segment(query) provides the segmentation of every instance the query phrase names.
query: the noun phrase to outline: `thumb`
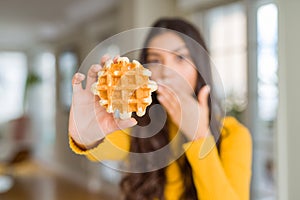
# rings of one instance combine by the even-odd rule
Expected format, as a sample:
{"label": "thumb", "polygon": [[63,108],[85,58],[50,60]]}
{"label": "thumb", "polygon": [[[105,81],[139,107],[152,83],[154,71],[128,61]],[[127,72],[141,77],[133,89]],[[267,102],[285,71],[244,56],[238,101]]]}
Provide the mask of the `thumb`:
{"label": "thumb", "polygon": [[131,119],[122,120],[120,119],[116,120],[116,123],[119,129],[124,129],[135,126],[137,123],[137,121],[133,118],[129,118]]}
{"label": "thumb", "polygon": [[201,88],[198,94],[198,100],[200,104],[207,107],[208,105],[208,99],[210,92],[210,86],[206,85],[205,86]]}

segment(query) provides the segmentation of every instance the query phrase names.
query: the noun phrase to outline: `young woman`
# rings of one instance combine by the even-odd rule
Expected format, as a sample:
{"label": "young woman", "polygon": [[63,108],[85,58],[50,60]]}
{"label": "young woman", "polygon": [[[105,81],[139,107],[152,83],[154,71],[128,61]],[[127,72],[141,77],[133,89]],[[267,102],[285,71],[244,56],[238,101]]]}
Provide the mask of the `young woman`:
{"label": "young woman", "polygon": [[[73,101],[70,113],[69,133],[70,146],[75,153],[85,155],[93,161],[109,159],[128,159],[131,169],[138,169],[141,165],[149,171],[134,173],[127,173],[120,185],[125,199],[131,200],[156,199],[173,199],[245,200],[249,199],[251,172],[252,144],[248,130],[232,117],[221,118],[217,101],[214,94],[211,71],[206,46],[198,30],[192,25],[181,19],[159,19],[153,26],[154,30],[150,31],[140,58],[142,64],[148,63],[153,72],[152,79],[158,82],[159,86],[157,91],[153,96],[153,101],[151,105],[161,104],[167,113],[167,119],[162,128],[155,134],[150,137],[139,137],[139,131],[150,123],[149,109],[144,117],[136,117],[126,120],[114,119],[113,115],[108,113],[99,105],[98,100],[90,91],[91,84],[97,80],[97,72],[101,69],[101,65],[93,65],[88,71],[86,89],[83,89],[81,84],[85,76],[79,73],[75,74],[73,80]],[[128,152],[145,153],[156,151],[166,146],[175,137],[177,132],[183,135],[185,142],[176,145],[184,149],[184,153],[165,166],[151,170],[155,158],[147,156],[136,159],[128,156]],[[160,160],[172,159],[172,147],[170,147],[170,154],[162,155]],[[128,134],[121,130],[132,127]],[[102,64],[109,58],[103,57],[101,62]],[[96,113],[90,117],[89,113]],[[140,128],[135,128],[137,123]]]}

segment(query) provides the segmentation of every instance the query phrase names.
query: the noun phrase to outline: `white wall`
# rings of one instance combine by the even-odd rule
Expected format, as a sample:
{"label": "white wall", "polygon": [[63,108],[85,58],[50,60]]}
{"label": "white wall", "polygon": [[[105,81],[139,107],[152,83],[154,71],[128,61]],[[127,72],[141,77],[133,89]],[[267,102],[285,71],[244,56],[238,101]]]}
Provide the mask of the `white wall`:
{"label": "white wall", "polygon": [[277,163],[278,167],[278,178],[279,200],[296,200],[300,198],[299,182],[300,178],[300,162],[299,158],[300,134],[299,135],[300,125],[299,118],[300,108],[299,104],[300,100],[300,94],[299,90],[300,80],[299,76],[300,74],[299,60],[300,56],[299,50],[300,44],[300,28],[299,24],[300,14],[299,10],[300,6],[300,0],[277,0],[279,8],[279,78],[280,98],[278,120],[277,149],[278,157]]}
{"label": "white wall", "polygon": [[128,30],[129,28],[144,27],[151,26],[152,23],[159,18],[165,16],[174,16],[179,14],[176,9],[176,4],[175,0],[150,0],[152,1],[146,0],[123,0],[121,1],[120,20],[120,26],[121,30]]}

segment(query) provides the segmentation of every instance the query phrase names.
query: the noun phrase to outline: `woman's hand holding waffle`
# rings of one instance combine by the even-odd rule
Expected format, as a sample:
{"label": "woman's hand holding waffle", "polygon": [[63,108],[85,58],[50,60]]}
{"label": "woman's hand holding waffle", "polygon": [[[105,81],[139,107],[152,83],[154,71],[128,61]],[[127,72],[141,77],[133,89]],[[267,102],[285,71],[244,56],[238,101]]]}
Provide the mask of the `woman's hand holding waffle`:
{"label": "woman's hand holding waffle", "polygon": [[72,104],[70,112],[69,121],[69,134],[78,145],[83,148],[87,149],[91,148],[95,146],[108,134],[121,129],[128,128],[133,126],[137,123],[135,119],[131,118],[126,120],[115,119],[112,113],[107,113],[104,107],[100,106],[99,101],[99,97],[95,96],[91,91],[91,87],[93,83],[97,81],[98,72],[99,72],[104,64],[109,58],[108,56],[103,56],[101,60],[101,65],[99,64],[91,66],[88,72],[87,77],[86,85],[85,90],[82,86],[82,82],[85,78],[85,75],[78,73],[75,74],[72,81],[73,89],[73,93]]}

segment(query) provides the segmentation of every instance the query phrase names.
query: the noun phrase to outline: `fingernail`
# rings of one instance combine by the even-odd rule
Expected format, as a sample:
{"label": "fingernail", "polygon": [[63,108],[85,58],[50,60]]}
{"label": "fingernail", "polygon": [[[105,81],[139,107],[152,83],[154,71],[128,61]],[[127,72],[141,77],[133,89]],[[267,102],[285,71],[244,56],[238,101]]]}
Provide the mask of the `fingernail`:
{"label": "fingernail", "polygon": [[113,62],[117,62],[117,61],[120,56],[121,55],[117,55],[113,58]]}
{"label": "fingernail", "polygon": [[80,73],[76,73],[76,77],[80,79],[84,79],[85,77],[85,75]]}
{"label": "fingernail", "polygon": [[158,85],[157,93],[158,92],[159,93],[163,91],[164,89],[162,85]]}

